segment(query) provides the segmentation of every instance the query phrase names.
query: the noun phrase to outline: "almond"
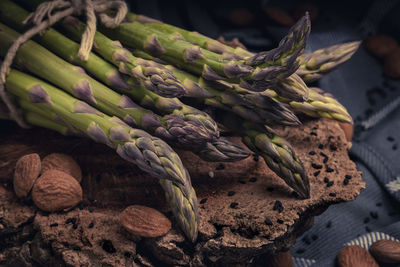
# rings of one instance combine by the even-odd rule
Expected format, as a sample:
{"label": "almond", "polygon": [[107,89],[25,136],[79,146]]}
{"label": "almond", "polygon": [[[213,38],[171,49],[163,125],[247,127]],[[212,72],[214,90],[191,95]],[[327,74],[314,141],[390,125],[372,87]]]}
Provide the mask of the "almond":
{"label": "almond", "polygon": [[65,154],[57,153],[53,153],[48,155],[43,159],[42,164],[42,172],[45,172],[47,170],[54,169],[59,170],[71,175],[73,177],[80,183],[82,179],[82,174],[81,169],[75,160],[70,156]]}
{"label": "almond", "polygon": [[370,248],[370,253],[374,256],[377,261],[384,263],[400,263],[400,242],[396,241],[388,240],[382,240],[374,242]]}
{"label": "almond", "polygon": [[381,35],[377,35],[371,36],[365,39],[363,43],[366,50],[372,54],[374,56],[379,58],[383,58],[387,56],[392,52],[398,47],[398,43],[397,42],[393,37],[387,35],[379,34]]}
{"label": "almond", "polygon": [[375,260],[368,251],[360,246],[356,245],[351,245],[343,248],[339,253],[337,257],[338,265],[340,267],[379,267],[378,263]]}
{"label": "almond", "polygon": [[41,171],[41,163],[39,155],[35,153],[29,154],[22,157],[18,160],[15,167],[13,183],[15,193],[16,193],[17,197],[22,198],[27,198],[33,186]]}
{"label": "almond", "polygon": [[266,7],[264,10],[268,17],[275,22],[283,26],[285,26],[289,27],[295,24],[295,20],[289,15],[289,13],[282,9],[278,7]]}
{"label": "almond", "polygon": [[354,127],[352,123],[339,122],[339,125],[342,129],[345,135],[346,139],[346,140],[350,142],[352,139],[354,131]]}
{"label": "almond", "polygon": [[246,26],[252,23],[254,19],[254,15],[250,10],[243,8],[239,8],[232,10],[230,14],[229,13],[229,18],[232,24],[234,24],[240,26]]}
{"label": "almond", "polygon": [[388,55],[385,57],[384,66],[384,74],[389,77],[395,79],[400,79],[400,48],[397,48]]}
{"label": "almond", "polygon": [[267,266],[276,267],[294,267],[294,261],[292,255],[288,252],[279,252],[269,258],[268,261]]}
{"label": "almond", "polygon": [[46,170],[37,180],[33,187],[32,192],[32,197],[33,201],[38,208],[44,211],[52,212],[56,211],[67,210],[75,207],[78,203],[82,201],[82,189],[80,185],[75,178],[68,174],[64,172],[57,170]]}
{"label": "almond", "polygon": [[123,226],[126,230],[134,235],[142,237],[156,237],[165,235],[171,228],[171,221],[160,212],[152,208],[144,206],[138,205],[133,205],[126,208],[120,215],[120,220]]}

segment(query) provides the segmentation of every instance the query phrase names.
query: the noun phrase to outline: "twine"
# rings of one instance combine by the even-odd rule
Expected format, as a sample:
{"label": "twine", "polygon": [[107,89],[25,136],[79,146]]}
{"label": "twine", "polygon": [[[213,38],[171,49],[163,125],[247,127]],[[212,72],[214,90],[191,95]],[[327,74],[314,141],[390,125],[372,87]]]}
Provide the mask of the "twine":
{"label": "twine", "polygon": [[[121,23],[128,11],[127,5],[124,1],[114,0],[52,0],[54,1],[45,2],[39,5],[36,10],[27,17],[23,22],[24,24],[29,23],[33,24],[33,27],[17,38],[9,49],[0,68],[0,96],[10,112],[10,117],[16,121],[18,125],[24,128],[29,128],[29,124],[26,124],[14,105],[10,100],[5,90],[4,86],[6,81],[6,77],[10,71],[10,67],[17,52],[20,46],[37,34],[43,31],[62,19],[71,15],[80,15],[84,12],[86,16],[86,28],[82,36],[80,47],[78,55],[82,60],[87,61],[92,48],[96,31],[96,15],[99,17],[101,22],[108,28],[115,28]],[[114,8],[117,11],[113,17],[109,16],[106,11]]]}

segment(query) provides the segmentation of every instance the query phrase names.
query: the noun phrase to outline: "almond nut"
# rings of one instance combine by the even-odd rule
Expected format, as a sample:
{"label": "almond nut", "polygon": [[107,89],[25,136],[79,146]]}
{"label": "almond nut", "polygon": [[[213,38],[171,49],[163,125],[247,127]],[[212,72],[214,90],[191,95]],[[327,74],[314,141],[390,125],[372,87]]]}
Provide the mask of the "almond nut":
{"label": "almond nut", "polygon": [[133,205],[126,208],[120,215],[120,220],[123,226],[126,230],[134,235],[142,237],[156,237],[165,235],[171,228],[171,221],[160,212],[152,208],[144,206],[138,205]]}
{"label": "almond nut", "polygon": [[80,183],[82,179],[82,174],[81,169],[75,160],[70,156],[65,154],[57,153],[53,153],[48,155],[43,159],[42,164],[42,170],[43,174],[46,170],[54,169],[59,170],[71,175],[73,177]]}
{"label": "almond nut", "polygon": [[388,55],[385,57],[384,66],[384,74],[389,77],[395,79],[400,79],[400,48],[397,48]]}
{"label": "almond nut", "polygon": [[32,197],[33,201],[38,208],[44,211],[52,212],[56,211],[67,210],[72,208],[82,201],[82,189],[80,185],[75,178],[68,174],[64,172],[57,170],[47,170],[39,177],[33,187],[32,192]]}
{"label": "almond nut", "polygon": [[350,142],[352,139],[354,131],[354,125],[350,123],[344,122],[339,122],[339,125],[342,129],[345,135],[346,139],[346,140]]}
{"label": "almond nut", "polygon": [[269,258],[268,257],[268,261],[267,266],[276,267],[294,267],[294,261],[292,255],[289,253],[291,252],[279,252]]}
{"label": "almond nut", "polygon": [[295,24],[295,20],[289,15],[289,13],[282,9],[278,7],[266,7],[264,10],[268,17],[273,21],[283,26],[285,26],[289,27]]}
{"label": "almond nut", "polygon": [[351,245],[343,248],[339,253],[337,257],[339,267],[379,267],[378,263],[375,260],[368,251],[360,246],[356,245]]}
{"label": "almond nut", "polygon": [[370,252],[374,257],[374,258],[380,262],[385,263],[400,263],[400,242],[391,240],[382,240],[374,242],[370,248]]}
{"label": "almond nut", "polygon": [[229,16],[231,23],[240,26],[246,26],[252,23],[254,19],[254,15],[250,10],[243,8],[238,8],[233,10],[232,10]]}
{"label": "almond nut", "polygon": [[365,49],[369,52],[374,56],[379,58],[383,58],[387,56],[392,52],[398,47],[398,44],[396,40],[392,37],[387,35],[384,35],[380,34],[382,35],[377,35],[371,36],[365,39],[363,44],[364,44]]}
{"label": "almond nut", "polygon": [[13,183],[15,193],[16,193],[17,197],[22,198],[27,198],[33,186],[41,171],[41,163],[39,155],[35,153],[29,154],[22,157],[18,160],[15,167]]}

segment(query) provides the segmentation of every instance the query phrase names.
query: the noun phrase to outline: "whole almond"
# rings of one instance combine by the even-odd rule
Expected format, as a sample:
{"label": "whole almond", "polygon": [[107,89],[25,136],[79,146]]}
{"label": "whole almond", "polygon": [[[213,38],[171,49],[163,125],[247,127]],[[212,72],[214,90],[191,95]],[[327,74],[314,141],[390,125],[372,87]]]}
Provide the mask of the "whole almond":
{"label": "whole almond", "polygon": [[339,122],[339,125],[342,129],[345,135],[347,141],[351,141],[353,136],[354,131],[354,127],[353,124],[345,122]]}
{"label": "whole almond", "polygon": [[267,266],[270,267],[294,267],[294,261],[292,255],[289,253],[291,252],[279,252],[267,259]]}
{"label": "whole almond", "polygon": [[138,205],[133,205],[126,208],[120,215],[120,220],[123,226],[126,230],[134,235],[142,237],[156,237],[165,235],[171,228],[171,221],[160,212],[152,208],[144,206]]}
{"label": "whole almond", "polygon": [[15,168],[13,182],[14,190],[18,198],[27,198],[33,186],[41,171],[41,163],[39,155],[35,153],[29,154],[22,157],[17,161]]}
{"label": "whole almond", "polygon": [[295,24],[295,20],[289,15],[289,13],[282,9],[278,7],[266,7],[264,10],[268,17],[275,22],[283,26],[285,26],[289,27]]}
{"label": "whole almond", "polygon": [[356,245],[351,245],[343,248],[339,253],[337,257],[338,265],[340,267],[379,267],[378,263],[375,260],[368,251],[360,246]]}
{"label": "whole almond", "polygon": [[44,211],[52,212],[56,211],[67,210],[75,207],[78,203],[82,201],[82,189],[80,185],[75,178],[68,174],[62,171],[56,170],[47,170],[39,177],[33,187],[32,192],[32,197],[33,201],[38,208]]}
{"label": "whole almond", "polygon": [[240,26],[246,26],[252,23],[254,19],[254,14],[249,10],[245,8],[238,8],[233,10],[232,10],[229,15],[229,20],[230,18],[231,23]]}
{"label": "whole almond", "polygon": [[82,179],[82,173],[81,169],[75,160],[70,156],[65,154],[57,153],[53,153],[48,155],[43,159],[42,164],[42,172],[45,172],[47,170],[54,169],[59,170],[71,175],[73,177],[80,183]]}
{"label": "whole almond", "polygon": [[400,79],[400,48],[397,48],[385,57],[384,64],[384,74],[389,77],[392,78],[396,79]]}
{"label": "whole almond", "polygon": [[400,242],[389,240],[382,240],[374,242],[370,248],[370,252],[374,257],[374,258],[380,262],[385,263],[400,263]]}
{"label": "whole almond", "polygon": [[381,35],[377,35],[371,36],[365,39],[363,43],[366,50],[372,54],[374,56],[379,58],[383,58],[387,56],[397,48],[398,48],[398,44],[396,40],[392,37],[387,35],[379,34]]}

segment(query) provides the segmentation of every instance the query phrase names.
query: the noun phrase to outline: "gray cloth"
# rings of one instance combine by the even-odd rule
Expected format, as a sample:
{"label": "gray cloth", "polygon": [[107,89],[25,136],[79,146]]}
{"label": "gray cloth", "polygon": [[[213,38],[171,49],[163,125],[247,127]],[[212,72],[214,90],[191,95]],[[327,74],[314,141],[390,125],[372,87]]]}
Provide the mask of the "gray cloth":
{"label": "gray cloth", "polygon": [[[297,240],[295,245],[291,251],[296,260],[296,266],[335,266],[335,259],[338,252],[347,244],[357,244],[367,249],[376,240],[385,239],[400,240],[400,234],[400,123],[400,109],[397,105],[390,114],[376,121],[374,126],[356,136],[350,154],[356,162],[358,169],[363,172],[363,179],[367,182],[367,187],[355,201],[336,205],[331,207],[320,216],[316,217],[314,227]],[[370,55],[362,48],[352,58],[339,69],[324,78],[319,82],[319,86],[325,90],[332,93],[347,107],[353,118],[358,118],[355,123],[360,125],[373,114],[378,113],[400,96],[400,82],[387,79],[382,76],[382,64]],[[375,1],[362,22],[360,27],[349,27],[349,25],[358,25],[349,18],[342,20],[342,24],[311,35],[308,43],[312,50],[345,41],[363,39],[366,32],[375,32],[379,27],[380,20],[373,15],[375,9],[382,18],[391,22],[391,18],[384,17],[385,12],[390,10],[388,6],[397,8],[396,1]],[[397,27],[397,37],[400,37],[400,27]]]}

